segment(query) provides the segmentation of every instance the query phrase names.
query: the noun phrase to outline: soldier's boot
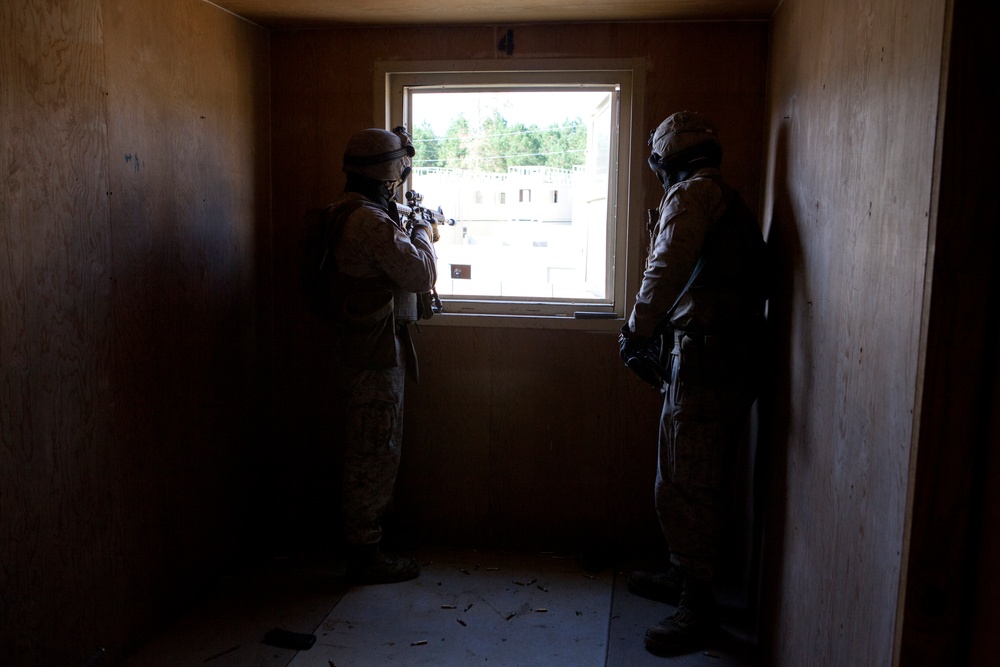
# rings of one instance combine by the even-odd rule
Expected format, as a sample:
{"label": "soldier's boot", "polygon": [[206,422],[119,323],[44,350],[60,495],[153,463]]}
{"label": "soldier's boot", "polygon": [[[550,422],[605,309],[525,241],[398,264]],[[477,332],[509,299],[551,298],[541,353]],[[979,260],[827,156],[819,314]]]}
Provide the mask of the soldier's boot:
{"label": "soldier's boot", "polygon": [[711,584],[689,578],[685,580],[676,612],[647,630],[645,636],[645,647],[652,653],[659,655],[674,655],[691,652],[705,647],[711,641],[719,626]]}
{"label": "soldier's boot", "polygon": [[627,580],[627,587],[630,592],[642,597],[676,606],[679,602],[684,580],[684,574],[680,568],[670,562],[666,571],[658,572],[639,570],[631,572]]}
{"label": "soldier's boot", "polygon": [[384,552],[376,544],[351,547],[348,559],[347,576],[351,584],[362,585],[394,583],[410,580],[419,576],[420,570],[419,564],[416,560]]}

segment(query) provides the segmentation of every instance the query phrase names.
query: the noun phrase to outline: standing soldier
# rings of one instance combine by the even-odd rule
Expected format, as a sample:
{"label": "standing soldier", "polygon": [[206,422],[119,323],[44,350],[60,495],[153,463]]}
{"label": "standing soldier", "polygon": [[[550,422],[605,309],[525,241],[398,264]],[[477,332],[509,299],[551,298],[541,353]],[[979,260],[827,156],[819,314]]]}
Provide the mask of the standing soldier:
{"label": "standing soldier", "polygon": [[382,535],[381,518],[391,501],[399,465],[403,422],[404,387],[407,370],[415,374],[416,358],[407,326],[418,319],[417,294],[430,292],[436,281],[436,256],[433,245],[434,226],[418,217],[408,232],[401,220],[394,199],[396,191],[407,178],[414,149],[404,128],[386,130],[371,128],[356,132],[348,141],[342,163],[348,179],[343,193],[327,210],[337,232],[331,235],[336,275],[333,281],[334,322],[339,333],[341,375],[339,379],[346,404],[346,434],[343,488],[344,537],[348,547],[348,578],[358,584],[388,583],[417,578],[420,565],[414,560],[387,553],[379,547]]}
{"label": "standing soldier", "polygon": [[635,594],[677,605],[676,612],[645,632],[646,649],[662,655],[696,650],[708,640],[718,626],[713,591],[713,574],[729,481],[748,411],[756,395],[756,359],[763,329],[766,282],[765,247],[757,221],[741,197],[723,181],[720,171],[722,148],[713,124],[701,113],[679,112],[667,117],[651,135],[649,164],[665,188],[658,210],[650,211],[650,251],[636,303],[620,338],[620,353],[630,368],[655,385],[667,382],[659,432],[655,506],[671,555],[665,572],[633,572],[628,585]]}

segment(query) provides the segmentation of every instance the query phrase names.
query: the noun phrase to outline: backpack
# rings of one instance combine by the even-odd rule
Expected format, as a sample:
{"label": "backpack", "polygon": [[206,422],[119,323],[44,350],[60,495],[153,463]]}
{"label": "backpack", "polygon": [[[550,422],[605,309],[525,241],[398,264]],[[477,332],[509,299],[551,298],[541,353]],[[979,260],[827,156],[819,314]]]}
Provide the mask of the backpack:
{"label": "backpack", "polygon": [[320,320],[327,322],[340,319],[343,302],[351,291],[343,284],[346,277],[340,273],[334,258],[334,251],[341,237],[346,219],[363,204],[363,200],[353,199],[339,205],[331,204],[322,208],[310,208],[306,214],[304,233],[299,246],[299,285],[307,309]]}
{"label": "backpack", "polygon": [[770,249],[763,237],[755,215],[737,192],[717,177],[711,177],[722,189],[726,209],[722,217],[715,222],[715,228],[710,231],[706,244],[715,239],[716,234],[729,233],[731,243],[735,243],[743,250],[740,254],[740,266],[737,270],[744,278],[738,289],[763,312],[763,305],[773,291],[774,275],[774,264]]}

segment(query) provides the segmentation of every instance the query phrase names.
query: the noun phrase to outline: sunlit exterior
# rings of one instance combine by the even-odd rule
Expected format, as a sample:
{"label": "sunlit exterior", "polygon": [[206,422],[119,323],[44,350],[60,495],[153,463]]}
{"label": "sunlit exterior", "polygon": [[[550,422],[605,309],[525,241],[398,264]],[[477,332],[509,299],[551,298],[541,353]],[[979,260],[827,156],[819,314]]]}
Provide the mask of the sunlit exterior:
{"label": "sunlit exterior", "polygon": [[411,187],[422,195],[424,206],[440,206],[446,217],[457,220],[453,227],[442,227],[437,249],[439,259],[437,289],[441,297],[454,296],[583,301],[608,297],[608,185],[611,120],[609,95],[594,109],[580,109],[567,105],[568,112],[583,118],[588,144],[581,164],[568,169],[539,166],[511,166],[504,172],[417,166],[412,173]]}

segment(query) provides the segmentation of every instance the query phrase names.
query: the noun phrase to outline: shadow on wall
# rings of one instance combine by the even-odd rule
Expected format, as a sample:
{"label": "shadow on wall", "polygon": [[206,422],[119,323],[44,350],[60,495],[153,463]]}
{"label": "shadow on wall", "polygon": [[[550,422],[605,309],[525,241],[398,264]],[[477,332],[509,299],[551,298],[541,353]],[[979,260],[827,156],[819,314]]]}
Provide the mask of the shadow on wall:
{"label": "shadow on wall", "polygon": [[309,312],[299,285],[299,255],[306,216],[304,208],[299,215],[284,216],[280,226],[289,232],[276,245],[275,349],[270,373],[272,422],[263,440],[256,467],[260,474],[260,485],[252,505],[256,520],[253,531],[257,555],[265,558],[307,552],[333,553],[342,547],[340,511],[341,479],[343,464],[343,399],[336,383],[337,368],[333,332]]}
{"label": "shadow on wall", "polygon": [[[798,225],[792,204],[788,170],[787,126],[779,127],[774,156],[774,205],[767,236],[774,266],[772,291],[768,306],[768,347],[766,352],[771,370],[759,402],[760,426],[760,444],[755,489],[759,511],[761,556],[760,579],[761,593],[758,597],[759,637],[766,648],[774,638],[775,624],[780,615],[780,602],[771,592],[778,590],[783,576],[784,535],[787,512],[787,466],[792,428],[792,357],[796,351],[792,340],[808,340],[811,323],[808,313],[809,303],[798,304],[794,301],[808,296],[796,293],[796,285],[803,285],[803,256]],[[810,404],[810,386],[794,387],[797,404]],[[795,319],[796,305],[805,309],[806,316]],[[808,367],[809,359],[798,359],[798,365]]]}

